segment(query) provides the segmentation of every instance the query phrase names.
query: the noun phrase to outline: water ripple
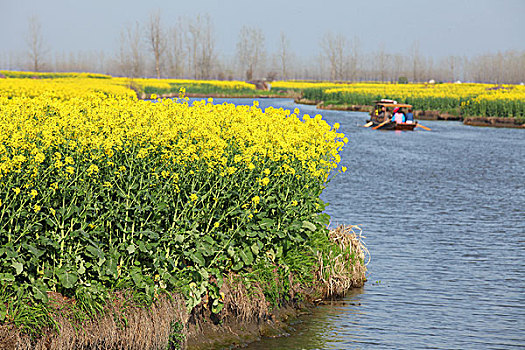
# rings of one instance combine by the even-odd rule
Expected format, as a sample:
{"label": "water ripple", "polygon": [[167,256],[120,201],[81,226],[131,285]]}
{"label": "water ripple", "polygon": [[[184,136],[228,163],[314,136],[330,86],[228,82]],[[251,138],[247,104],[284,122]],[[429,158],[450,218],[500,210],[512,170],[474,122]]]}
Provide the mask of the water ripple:
{"label": "water ripple", "polygon": [[[322,111],[323,116],[332,124],[338,122],[351,141],[343,151],[341,164],[348,168],[347,173],[334,178],[322,196],[330,205],[327,211],[332,216],[332,224],[362,224],[372,259],[369,268],[369,281],[365,287],[351,293],[345,300],[348,305],[321,305],[294,327],[296,331],[289,337],[265,340],[249,345],[249,349],[525,349],[525,130],[469,127],[457,122],[424,122],[434,131],[396,132],[380,132],[360,127],[366,121],[366,114],[357,112]],[[259,100],[262,107],[270,105],[292,109],[296,107],[290,100]],[[320,113],[312,107],[296,106],[310,114]]]}

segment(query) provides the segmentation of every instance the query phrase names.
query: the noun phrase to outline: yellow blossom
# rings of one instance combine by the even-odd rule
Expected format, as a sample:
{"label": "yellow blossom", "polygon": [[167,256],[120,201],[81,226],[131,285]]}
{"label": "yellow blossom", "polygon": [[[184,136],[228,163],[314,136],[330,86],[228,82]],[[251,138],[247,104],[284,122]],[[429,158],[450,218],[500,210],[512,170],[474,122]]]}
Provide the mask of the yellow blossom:
{"label": "yellow blossom", "polygon": [[45,160],[45,156],[44,154],[40,152],[35,155],[35,160],[37,163],[41,163]]}
{"label": "yellow blossom", "polygon": [[98,174],[99,170],[98,166],[94,164],[92,164],[88,167],[87,171],[88,175],[92,175],[93,173]]}

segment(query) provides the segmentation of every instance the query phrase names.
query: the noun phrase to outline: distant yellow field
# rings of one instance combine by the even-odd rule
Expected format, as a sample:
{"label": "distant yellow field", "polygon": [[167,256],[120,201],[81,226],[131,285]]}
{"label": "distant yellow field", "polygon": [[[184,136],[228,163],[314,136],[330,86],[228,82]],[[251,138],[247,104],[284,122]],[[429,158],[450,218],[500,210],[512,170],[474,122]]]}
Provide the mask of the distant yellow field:
{"label": "distant yellow field", "polygon": [[402,84],[368,83],[337,84],[333,83],[291,82],[281,82],[277,81],[272,83],[272,87],[276,88],[304,90],[304,96],[313,100],[326,101],[338,103],[371,105],[374,101],[384,98],[394,99],[401,103],[410,103],[417,109],[428,110],[460,111],[463,116],[493,116],[525,118],[525,86],[519,85],[471,84],[456,84],[452,83],[434,84]]}

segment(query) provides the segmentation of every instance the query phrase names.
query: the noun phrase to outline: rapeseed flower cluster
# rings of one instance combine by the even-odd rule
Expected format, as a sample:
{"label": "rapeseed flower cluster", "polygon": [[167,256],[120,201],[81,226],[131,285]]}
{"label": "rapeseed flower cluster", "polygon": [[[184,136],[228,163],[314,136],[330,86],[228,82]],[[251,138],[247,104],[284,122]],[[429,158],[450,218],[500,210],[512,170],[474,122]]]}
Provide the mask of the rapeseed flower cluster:
{"label": "rapeseed flower cluster", "polygon": [[[114,154],[137,147],[137,158],[145,158],[152,154],[161,154],[166,163],[183,165],[198,161],[210,168],[230,175],[239,167],[253,168],[253,164],[259,159],[266,158],[283,164],[298,161],[303,169],[316,177],[326,178],[330,169],[336,166],[339,159],[338,153],[344,145],[345,137],[318,116],[312,118],[306,114],[302,121],[288,110],[269,108],[264,112],[256,106],[235,106],[231,104],[216,105],[204,102],[196,102],[193,106],[168,99],[157,103],[138,100],[126,94],[108,95],[115,91],[108,88],[103,92],[95,91],[79,97],[77,88],[63,99],[38,94],[45,84],[49,83],[49,91],[60,94],[70,83],[57,89],[54,81],[39,81],[35,84],[32,80],[24,79],[17,90],[10,87],[7,93],[0,98],[0,128],[4,131],[0,136],[0,176],[9,172],[42,164],[47,159],[51,160],[55,169],[67,168],[67,173],[74,173],[75,159],[81,159],[85,163],[91,160],[98,161],[102,156],[109,162]],[[86,171],[90,175],[98,172],[98,164],[89,164]],[[16,79],[9,79],[11,86],[16,86]],[[233,143],[236,147],[235,154],[230,153]]]}

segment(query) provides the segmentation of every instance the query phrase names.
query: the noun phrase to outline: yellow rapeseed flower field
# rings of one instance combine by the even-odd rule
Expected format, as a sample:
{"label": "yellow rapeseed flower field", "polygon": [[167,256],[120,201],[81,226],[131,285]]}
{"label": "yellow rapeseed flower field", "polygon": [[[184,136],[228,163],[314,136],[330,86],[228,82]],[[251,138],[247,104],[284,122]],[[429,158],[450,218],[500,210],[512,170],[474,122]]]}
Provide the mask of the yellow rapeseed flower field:
{"label": "yellow rapeseed flower field", "polygon": [[276,88],[304,90],[304,98],[319,101],[327,101],[333,103],[345,103],[350,104],[373,105],[374,101],[384,98],[392,99],[402,103],[408,103],[413,105],[415,109],[426,110],[435,110],[461,113],[465,116],[492,116],[525,118],[525,86],[519,85],[476,84],[472,83],[457,84],[453,83],[431,84],[424,83],[416,84],[362,83],[343,84],[327,83],[295,82],[275,82],[271,85]]}
{"label": "yellow rapeseed flower field", "polygon": [[[0,80],[0,233],[0,278],[32,300],[46,300],[49,289],[85,301],[84,305],[96,305],[110,288],[131,288],[153,299],[161,289],[178,289],[185,293],[190,308],[198,304],[205,292],[214,300],[214,313],[221,308],[217,292],[224,272],[250,268],[270,256],[281,264],[288,251],[300,248],[314,232],[325,230],[326,219],[321,213],[325,205],[319,197],[329,177],[340,160],[340,151],[348,140],[338,130],[338,125],[330,126],[319,115],[298,117],[298,111],[268,108],[263,112],[255,101],[250,107],[214,103],[211,99],[191,104],[184,97],[154,101],[139,100],[128,79],[82,75],[41,76],[37,79],[26,79],[21,75]],[[164,88],[185,81],[135,79],[132,83]],[[233,89],[251,89],[248,83],[207,81],[208,86],[224,85]],[[217,282],[210,282],[209,274],[214,274]]]}

